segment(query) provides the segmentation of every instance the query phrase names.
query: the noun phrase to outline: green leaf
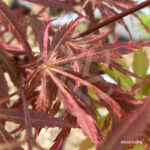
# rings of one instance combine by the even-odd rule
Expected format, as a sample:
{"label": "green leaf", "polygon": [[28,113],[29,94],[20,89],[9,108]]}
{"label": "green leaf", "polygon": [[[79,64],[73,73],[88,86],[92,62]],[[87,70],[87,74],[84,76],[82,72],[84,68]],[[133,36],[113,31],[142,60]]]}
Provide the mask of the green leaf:
{"label": "green leaf", "polygon": [[101,64],[99,64],[99,68],[101,68],[103,72],[104,72],[108,75],[115,81],[116,81],[117,83],[118,79],[117,75],[113,72],[114,71],[106,67]]}
{"label": "green leaf", "polygon": [[[143,13],[138,15],[143,23],[140,22],[140,20],[137,24],[137,28],[138,26],[137,31],[137,32],[141,32],[142,30],[143,33],[141,37],[142,38],[147,35],[149,35],[148,29],[149,31],[150,27],[149,21],[150,22],[149,14],[145,14]],[[144,23],[144,27],[143,25]],[[145,28],[146,26],[146,30]]]}
{"label": "green leaf", "polygon": [[[143,95],[148,96],[150,95],[150,81],[149,81],[143,85],[140,90],[141,90]],[[150,75],[147,75],[146,78],[147,80],[150,76]]]}
{"label": "green leaf", "polygon": [[[145,147],[144,146],[140,144],[136,144],[133,148],[132,150],[145,150]],[[130,150],[132,149],[127,149]]]}
{"label": "green leaf", "polygon": [[126,63],[123,59],[115,59],[116,62],[121,65],[124,69],[129,70],[129,68]]}
{"label": "green leaf", "polygon": [[102,127],[104,123],[104,122],[108,116],[109,115],[105,115],[105,116],[100,117],[97,122],[98,127],[101,128],[102,128]]}
{"label": "green leaf", "polygon": [[[142,86],[137,93],[135,97],[135,98],[139,99],[143,97],[141,96],[149,96],[150,94],[150,81],[149,81],[143,85]],[[149,78],[150,76],[150,75],[147,75],[145,79]]]}
{"label": "green leaf", "polygon": [[89,140],[91,139],[87,138],[86,139],[82,141],[79,147],[80,147],[79,150],[87,150],[94,147],[94,144]]}
{"label": "green leaf", "polygon": [[148,27],[150,27],[150,23],[149,25],[150,19],[148,14],[141,14],[139,15],[144,24]]}
{"label": "green leaf", "polygon": [[[126,90],[127,90],[134,84],[130,76],[122,73],[117,70],[113,68],[111,69],[113,70],[106,68],[107,67],[101,65],[100,63],[99,66],[105,73],[111,77],[114,81],[119,82],[121,83],[121,87]],[[123,67],[123,69],[129,70],[127,69],[129,69],[126,63],[121,59],[115,59],[115,61]]]}
{"label": "green leaf", "polygon": [[[147,53],[142,50],[138,50],[138,51],[134,53],[134,59],[132,65],[133,70],[135,74],[143,78],[147,77],[146,76],[146,75],[148,68],[149,63],[148,60],[148,59],[146,54]],[[138,79],[137,82],[140,82]]]}
{"label": "green leaf", "polygon": [[130,76],[127,75],[122,73],[115,69],[113,69],[113,70],[116,75],[118,79],[117,81],[119,81],[120,79],[121,86],[123,89],[128,90],[133,84],[133,82]]}
{"label": "green leaf", "polygon": [[98,96],[90,89],[88,87],[88,95],[92,98],[96,100],[99,100]]}
{"label": "green leaf", "polygon": [[111,119],[109,124],[107,128],[104,130],[101,129],[104,127],[104,123],[106,120],[108,116],[109,115],[105,115],[105,116],[100,117],[97,122],[98,127],[102,130],[103,138],[106,139],[109,132],[111,131],[112,127],[112,119]]}

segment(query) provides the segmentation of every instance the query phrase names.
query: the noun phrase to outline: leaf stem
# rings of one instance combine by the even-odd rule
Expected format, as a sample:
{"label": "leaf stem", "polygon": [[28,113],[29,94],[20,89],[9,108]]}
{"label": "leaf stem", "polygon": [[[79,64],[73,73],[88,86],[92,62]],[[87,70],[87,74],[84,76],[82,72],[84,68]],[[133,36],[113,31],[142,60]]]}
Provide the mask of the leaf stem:
{"label": "leaf stem", "polygon": [[26,134],[26,135],[28,139],[28,146],[29,150],[33,150],[33,141],[32,130],[32,126],[31,121],[30,114],[28,109],[26,96],[23,86],[24,83],[23,78],[23,74],[21,74],[20,77],[20,82],[21,92],[23,107],[23,111],[25,120]]}
{"label": "leaf stem", "polygon": [[145,1],[141,3],[134,6],[133,7],[126,10],[110,18],[109,18],[106,20],[95,25],[91,28],[81,33],[76,37],[74,38],[82,37],[95,31],[98,30],[98,29],[110,24],[130,14],[134,13],[134,12],[139,10],[149,5],[150,5],[150,0],[146,0],[148,1]]}

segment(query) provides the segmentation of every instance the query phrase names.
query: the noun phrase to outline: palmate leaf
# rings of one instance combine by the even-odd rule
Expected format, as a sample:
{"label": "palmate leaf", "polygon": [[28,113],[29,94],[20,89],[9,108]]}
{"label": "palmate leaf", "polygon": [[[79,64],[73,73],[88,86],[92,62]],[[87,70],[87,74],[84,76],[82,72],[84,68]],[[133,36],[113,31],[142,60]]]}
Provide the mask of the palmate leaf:
{"label": "palmate leaf", "polygon": [[[22,150],[24,149],[19,146],[19,142],[18,142],[6,131],[2,125],[0,125],[0,144],[3,144],[3,145],[7,144],[7,150]],[[1,149],[1,145],[0,146]]]}
{"label": "palmate leaf", "polygon": [[[68,128],[77,127],[77,126],[68,122],[58,118],[54,118],[49,115],[48,113],[33,111],[34,110],[29,110],[31,119],[32,127],[39,128],[48,126],[46,127],[59,127],[61,128],[66,127]],[[24,121],[24,116],[22,110],[18,109],[0,109],[0,119],[3,120],[11,121],[19,124],[23,126],[24,126],[25,120]]]}
{"label": "palmate leaf", "polygon": [[68,105],[69,109],[69,110],[73,116],[77,117],[77,123],[85,134],[89,135],[88,136],[91,140],[92,141],[96,144],[101,143],[102,141],[100,133],[97,127],[96,128],[96,123],[94,119],[77,104],[76,101],[80,100],[79,99],[79,97],[75,97],[75,95],[72,95],[68,88],[64,85],[65,84],[61,82],[54,74],[47,70],[48,73],[52,79],[58,87],[64,96],[67,100]]}
{"label": "palmate leaf", "polygon": [[13,28],[15,28],[17,33],[17,37],[21,43],[22,45],[25,50],[25,52],[28,57],[30,61],[33,61],[33,57],[31,48],[28,42],[27,43],[27,38],[22,26],[21,26],[17,20],[17,18],[16,17],[6,4],[1,1],[0,2],[0,11],[8,20],[11,26],[12,24]]}
{"label": "palmate leaf", "polygon": [[36,105],[35,109],[39,111],[50,111],[52,113],[56,111],[53,107],[57,107],[59,103],[56,102],[54,106],[53,103],[56,98],[57,94],[57,87],[51,79],[47,77],[47,74],[41,66],[33,71],[31,75],[28,79],[25,85],[25,89],[28,100],[28,102],[30,98],[31,100],[33,96],[32,95],[34,91],[35,91],[38,86],[41,86],[41,88],[40,92],[36,95],[38,97],[35,97]]}
{"label": "palmate leaf", "polygon": [[125,144],[121,144],[122,139],[123,140],[128,141],[135,140],[141,136],[143,135],[144,130],[146,126],[147,120],[150,114],[150,99],[148,98],[144,100],[144,104],[140,107],[137,109],[132,113],[128,115],[121,121],[116,125],[110,133],[106,141],[99,149],[111,150],[115,149],[116,150],[123,150],[126,146]]}
{"label": "palmate leaf", "polygon": [[77,52],[79,53],[72,56],[61,58],[56,59],[55,61],[51,62],[51,65],[62,65],[71,63],[80,60],[86,63],[91,63],[96,61],[102,63],[106,65],[110,68],[114,68],[119,71],[123,73],[123,74],[127,74],[136,78],[140,80],[143,80],[143,78],[142,78],[127,70],[126,70],[120,65],[114,61],[113,62],[113,58],[120,58],[121,56],[122,55],[127,53],[134,52],[138,47],[139,49],[142,45],[144,46],[149,45],[149,43],[141,42],[118,42],[114,44],[108,44],[101,47],[94,47],[87,49],[89,50],[85,50],[82,52]]}
{"label": "palmate leaf", "polygon": [[66,76],[76,81],[77,82],[79,82],[92,90],[103,100],[112,107],[113,110],[115,115],[119,118],[121,118],[123,114],[123,112],[117,102],[112,98],[104,92],[94,85],[81,77],[74,75],[66,71],[60,70],[60,67],[59,69],[55,68],[51,68],[50,70],[61,74]]}

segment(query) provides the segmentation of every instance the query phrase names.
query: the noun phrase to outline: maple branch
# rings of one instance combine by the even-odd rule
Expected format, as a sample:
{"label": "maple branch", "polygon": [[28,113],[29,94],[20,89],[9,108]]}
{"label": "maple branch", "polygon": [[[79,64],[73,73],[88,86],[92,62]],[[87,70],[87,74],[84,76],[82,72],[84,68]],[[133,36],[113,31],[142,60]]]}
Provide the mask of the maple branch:
{"label": "maple branch", "polygon": [[138,4],[127,10],[123,11],[123,12],[116,15],[102,22],[95,25],[91,28],[81,33],[76,37],[74,38],[81,37],[82,37],[95,31],[98,30],[98,29],[103,27],[116,21],[132,13],[134,13],[134,12],[139,10],[149,5],[150,5],[150,0],[148,0],[143,2],[139,4]]}

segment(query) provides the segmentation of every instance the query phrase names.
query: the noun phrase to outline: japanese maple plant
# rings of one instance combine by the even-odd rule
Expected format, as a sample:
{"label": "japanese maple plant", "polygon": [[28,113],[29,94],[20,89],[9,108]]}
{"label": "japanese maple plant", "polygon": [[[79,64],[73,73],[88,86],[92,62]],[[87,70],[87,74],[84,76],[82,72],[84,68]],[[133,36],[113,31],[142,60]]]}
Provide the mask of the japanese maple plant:
{"label": "japanese maple plant", "polygon": [[[62,149],[66,139],[69,135],[72,128],[79,128],[86,135],[89,142],[98,150],[122,150],[138,146],[136,141],[141,141],[140,146],[144,149],[149,149],[150,145],[150,123],[149,119],[150,109],[150,95],[148,91],[145,95],[144,90],[150,89],[149,84],[149,76],[145,75],[144,68],[148,67],[148,63],[143,48],[150,45],[150,42],[142,41],[134,41],[126,24],[122,18],[130,14],[137,18],[148,32],[149,29],[142,21],[136,12],[141,9],[150,5],[150,0],[147,0],[142,3],[138,3],[132,0],[38,0],[25,0],[32,4],[32,8],[27,8],[21,5],[14,9],[4,1],[0,0],[0,98],[0,149],[17,150],[23,150],[22,144],[27,143],[29,150],[36,148],[42,150],[42,143],[37,143],[36,139],[43,128],[51,128],[58,127],[59,131],[49,150],[58,150]],[[78,16],[74,20],[56,29],[54,25],[56,21],[49,10],[53,8],[60,10],[64,13],[74,13]],[[132,41],[119,41],[115,29],[117,22],[124,26]],[[135,53],[135,60],[133,66],[133,73],[123,65],[122,55],[130,53]],[[105,73],[115,78],[116,83],[110,83],[102,77]],[[20,133],[25,130],[26,136],[20,140],[15,139],[15,134]],[[16,123],[16,128],[10,131],[7,130],[6,125],[11,122]],[[89,25],[87,29],[77,28],[83,21],[87,21]],[[99,11],[101,15],[97,21],[94,15],[95,8]],[[100,115],[103,108],[108,112],[106,116]],[[113,34],[115,40],[109,42],[108,36]],[[11,88],[8,83],[13,82],[13,87],[16,91],[10,92]],[[137,67],[143,65],[138,74]],[[116,77],[114,71],[118,73]],[[11,81],[7,80],[9,76]]]}

